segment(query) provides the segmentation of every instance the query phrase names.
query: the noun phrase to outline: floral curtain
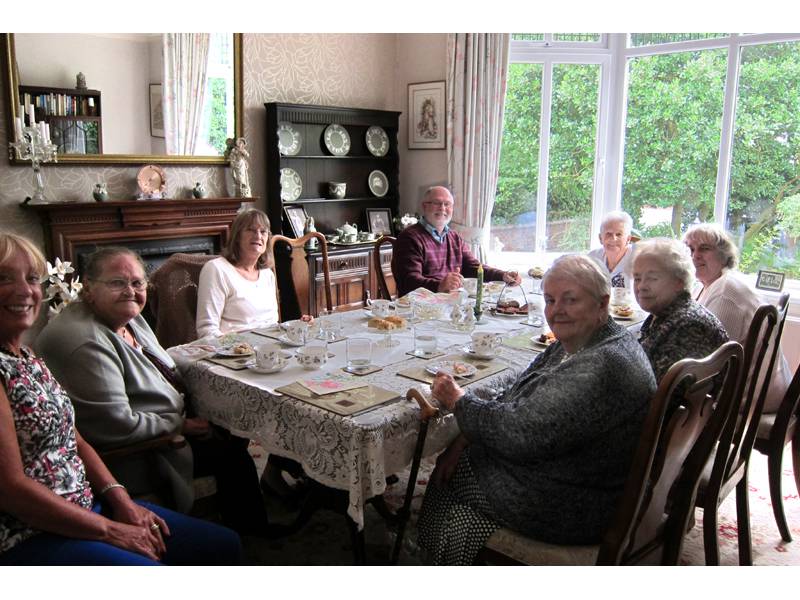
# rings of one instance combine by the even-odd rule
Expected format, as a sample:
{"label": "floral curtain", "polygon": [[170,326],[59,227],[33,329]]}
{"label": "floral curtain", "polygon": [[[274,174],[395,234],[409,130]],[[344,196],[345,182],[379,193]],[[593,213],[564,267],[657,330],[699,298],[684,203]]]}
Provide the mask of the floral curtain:
{"label": "floral curtain", "polygon": [[456,201],[452,223],[469,244],[484,247],[496,191],[502,135],[510,34],[460,34],[448,34],[447,91],[447,136],[450,141],[448,148],[448,179]]}
{"label": "floral curtain", "polygon": [[163,103],[165,139],[167,155],[193,155],[201,127],[206,88],[207,69],[210,41],[210,33],[164,33],[162,47],[163,61]]}

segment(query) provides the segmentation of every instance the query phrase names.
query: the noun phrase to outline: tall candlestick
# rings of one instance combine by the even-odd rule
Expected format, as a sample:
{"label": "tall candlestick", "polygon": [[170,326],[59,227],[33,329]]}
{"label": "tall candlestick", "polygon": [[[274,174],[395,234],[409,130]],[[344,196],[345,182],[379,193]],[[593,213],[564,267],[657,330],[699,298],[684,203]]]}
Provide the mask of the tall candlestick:
{"label": "tall candlestick", "polygon": [[480,320],[482,313],[482,299],[484,276],[484,271],[482,263],[479,262],[477,270],[477,280],[476,299],[474,311],[475,316],[476,320]]}

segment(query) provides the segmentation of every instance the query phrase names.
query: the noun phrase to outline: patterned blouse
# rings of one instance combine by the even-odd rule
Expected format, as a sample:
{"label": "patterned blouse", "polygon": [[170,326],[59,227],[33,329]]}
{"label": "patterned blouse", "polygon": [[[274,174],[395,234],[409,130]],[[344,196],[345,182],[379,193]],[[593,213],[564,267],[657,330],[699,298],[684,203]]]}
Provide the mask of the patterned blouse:
{"label": "patterned blouse", "polygon": [[719,320],[712,313],[692,299],[688,292],[683,292],[657,317],[649,315],[641,327],[639,340],[652,365],[658,383],[673,364],[679,360],[686,358],[703,358],[712,353],[724,343],[728,341],[728,335]]}
{"label": "patterned blouse", "polygon": [[[86,475],[83,462],[78,455],[76,438],[74,430],[74,411],[68,396],[54,378],[42,360],[34,356],[30,350],[23,348],[21,358],[8,353],[0,347],[0,378],[9,400],[25,475],[47,487],[65,499],[88,509],[92,507],[93,497]],[[4,552],[39,532],[7,513],[0,512],[0,552]]]}

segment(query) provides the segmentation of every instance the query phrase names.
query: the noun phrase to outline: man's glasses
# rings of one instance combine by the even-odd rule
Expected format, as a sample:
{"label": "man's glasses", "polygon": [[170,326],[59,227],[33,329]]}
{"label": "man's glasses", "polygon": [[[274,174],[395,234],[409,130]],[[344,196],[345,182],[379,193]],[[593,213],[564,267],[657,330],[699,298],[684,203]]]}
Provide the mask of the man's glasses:
{"label": "man's glasses", "polygon": [[146,289],[148,284],[147,279],[136,279],[130,280],[119,278],[107,280],[99,280],[101,279],[94,280],[107,286],[111,290],[117,292],[124,291],[130,286],[136,291],[142,291]]}
{"label": "man's glasses", "polygon": [[427,201],[426,204],[433,206],[437,208],[451,208],[453,207],[453,203],[451,202],[433,201]]}

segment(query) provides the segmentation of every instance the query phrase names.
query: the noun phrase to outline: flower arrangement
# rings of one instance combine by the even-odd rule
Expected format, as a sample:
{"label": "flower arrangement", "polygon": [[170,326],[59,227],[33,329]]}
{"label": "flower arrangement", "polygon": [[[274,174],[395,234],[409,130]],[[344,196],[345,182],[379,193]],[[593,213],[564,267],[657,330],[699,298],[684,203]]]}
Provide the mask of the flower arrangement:
{"label": "flower arrangement", "polygon": [[401,217],[396,217],[395,220],[396,230],[401,231],[406,228],[417,223],[419,219],[419,215],[411,215],[410,213],[406,213]]}
{"label": "flower arrangement", "polygon": [[62,311],[68,304],[78,299],[78,295],[82,288],[79,277],[70,277],[74,273],[74,269],[69,261],[63,262],[58,258],[56,258],[54,267],[48,260],[47,265],[48,277],[44,301],[50,305],[48,309],[48,318],[51,318]]}

